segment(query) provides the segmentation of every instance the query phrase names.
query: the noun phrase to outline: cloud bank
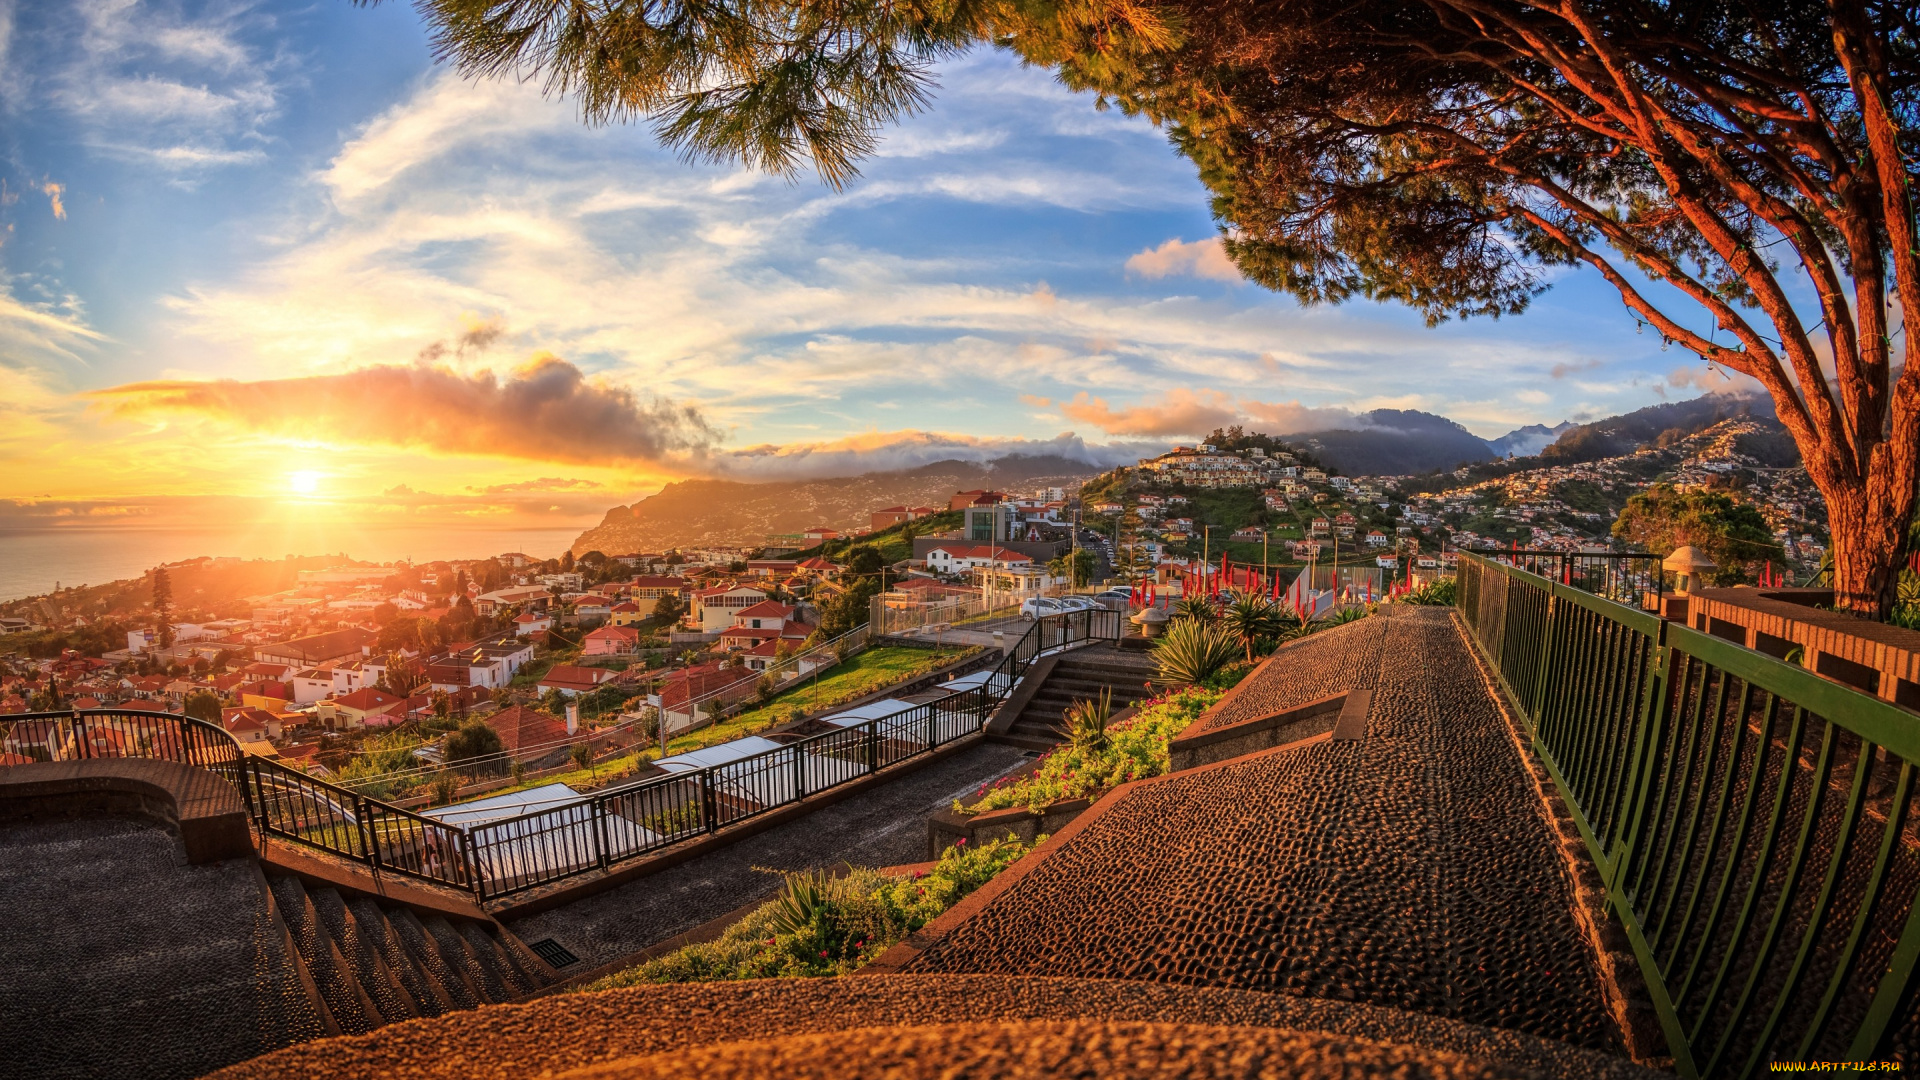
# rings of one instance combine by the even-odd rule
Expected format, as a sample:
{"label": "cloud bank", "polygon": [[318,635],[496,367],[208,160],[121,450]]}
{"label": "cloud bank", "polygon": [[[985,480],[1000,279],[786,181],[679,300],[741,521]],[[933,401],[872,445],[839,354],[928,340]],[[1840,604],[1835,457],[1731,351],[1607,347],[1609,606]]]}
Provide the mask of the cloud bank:
{"label": "cloud bank", "polygon": [[91,392],[86,396],[110,414],[133,420],[183,414],[270,436],[394,445],[443,453],[575,463],[637,462],[652,463],[703,456],[722,436],[695,408],[660,399],[645,401],[627,388],[587,378],[575,365],[549,355],[539,355],[503,378],[487,371],[468,374],[430,363],[369,367],[346,373],[249,382],[160,380],[128,384]]}

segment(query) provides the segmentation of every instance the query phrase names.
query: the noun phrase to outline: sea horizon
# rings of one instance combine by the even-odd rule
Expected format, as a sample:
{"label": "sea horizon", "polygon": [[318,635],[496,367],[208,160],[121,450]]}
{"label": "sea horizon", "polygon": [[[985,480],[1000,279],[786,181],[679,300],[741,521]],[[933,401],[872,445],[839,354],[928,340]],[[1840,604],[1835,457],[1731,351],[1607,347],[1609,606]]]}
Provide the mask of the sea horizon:
{"label": "sea horizon", "polygon": [[155,566],[201,557],[257,559],[335,555],[358,561],[380,562],[481,558],[517,550],[540,558],[558,557],[591,523],[529,528],[435,526],[356,527],[349,529],[310,528],[297,532],[221,527],[65,527],[56,529],[0,530],[0,602],[50,593],[53,589],[99,584],[139,577]]}

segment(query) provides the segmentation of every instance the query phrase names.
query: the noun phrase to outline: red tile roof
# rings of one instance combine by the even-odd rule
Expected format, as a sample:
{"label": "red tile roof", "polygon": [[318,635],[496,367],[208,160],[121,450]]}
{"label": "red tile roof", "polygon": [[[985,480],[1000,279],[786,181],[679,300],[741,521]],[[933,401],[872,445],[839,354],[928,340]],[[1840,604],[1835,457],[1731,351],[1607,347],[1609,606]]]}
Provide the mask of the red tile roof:
{"label": "red tile roof", "polygon": [[524,748],[530,749],[557,746],[569,741],[564,721],[546,713],[516,704],[496,712],[485,718],[485,722],[499,735],[506,751],[517,754]]}

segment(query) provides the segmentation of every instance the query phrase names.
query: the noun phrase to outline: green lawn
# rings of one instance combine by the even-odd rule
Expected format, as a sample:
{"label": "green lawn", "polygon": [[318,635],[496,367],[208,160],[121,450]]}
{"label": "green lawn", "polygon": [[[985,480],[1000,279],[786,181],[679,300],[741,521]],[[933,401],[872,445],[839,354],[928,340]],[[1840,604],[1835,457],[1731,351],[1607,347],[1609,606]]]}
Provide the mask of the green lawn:
{"label": "green lawn", "polygon": [[905,682],[981,650],[978,646],[954,647],[930,650],[900,646],[883,646],[868,649],[841,663],[807,677],[765,705],[752,708],[708,730],[725,730],[733,733],[699,745],[712,745],[790,718],[795,711],[809,712],[850,701],[892,685]]}

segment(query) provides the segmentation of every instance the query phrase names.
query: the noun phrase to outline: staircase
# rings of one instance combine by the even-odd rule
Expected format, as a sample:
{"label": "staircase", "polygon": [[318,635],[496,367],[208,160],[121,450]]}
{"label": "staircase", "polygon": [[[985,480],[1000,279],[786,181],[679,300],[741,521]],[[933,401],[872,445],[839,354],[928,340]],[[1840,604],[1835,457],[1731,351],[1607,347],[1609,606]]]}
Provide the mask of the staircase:
{"label": "staircase", "polygon": [[1063,741],[1059,730],[1068,707],[1078,700],[1099,700],[1103,692],[1110,690],[1112,707],[1116,713],[1149,696],[1146,684],[1155,672],[1147,653],[1095,647],[1077,650],[1057,657],[1053,667],[1007,729],[993,736],[993,741],[1039,751],[1049,750]]}
{"label": "staircase", "polygon": [[416,912],[413,908],[356,895],[350,899],[333,887],[309,887],[293,875],[274,875],[268,879],[273,901],[327,1011],[343,1034],[360,1034],[399,1021],[514,1000],[557,981],[554,972],[496,926],[477,921]]}

